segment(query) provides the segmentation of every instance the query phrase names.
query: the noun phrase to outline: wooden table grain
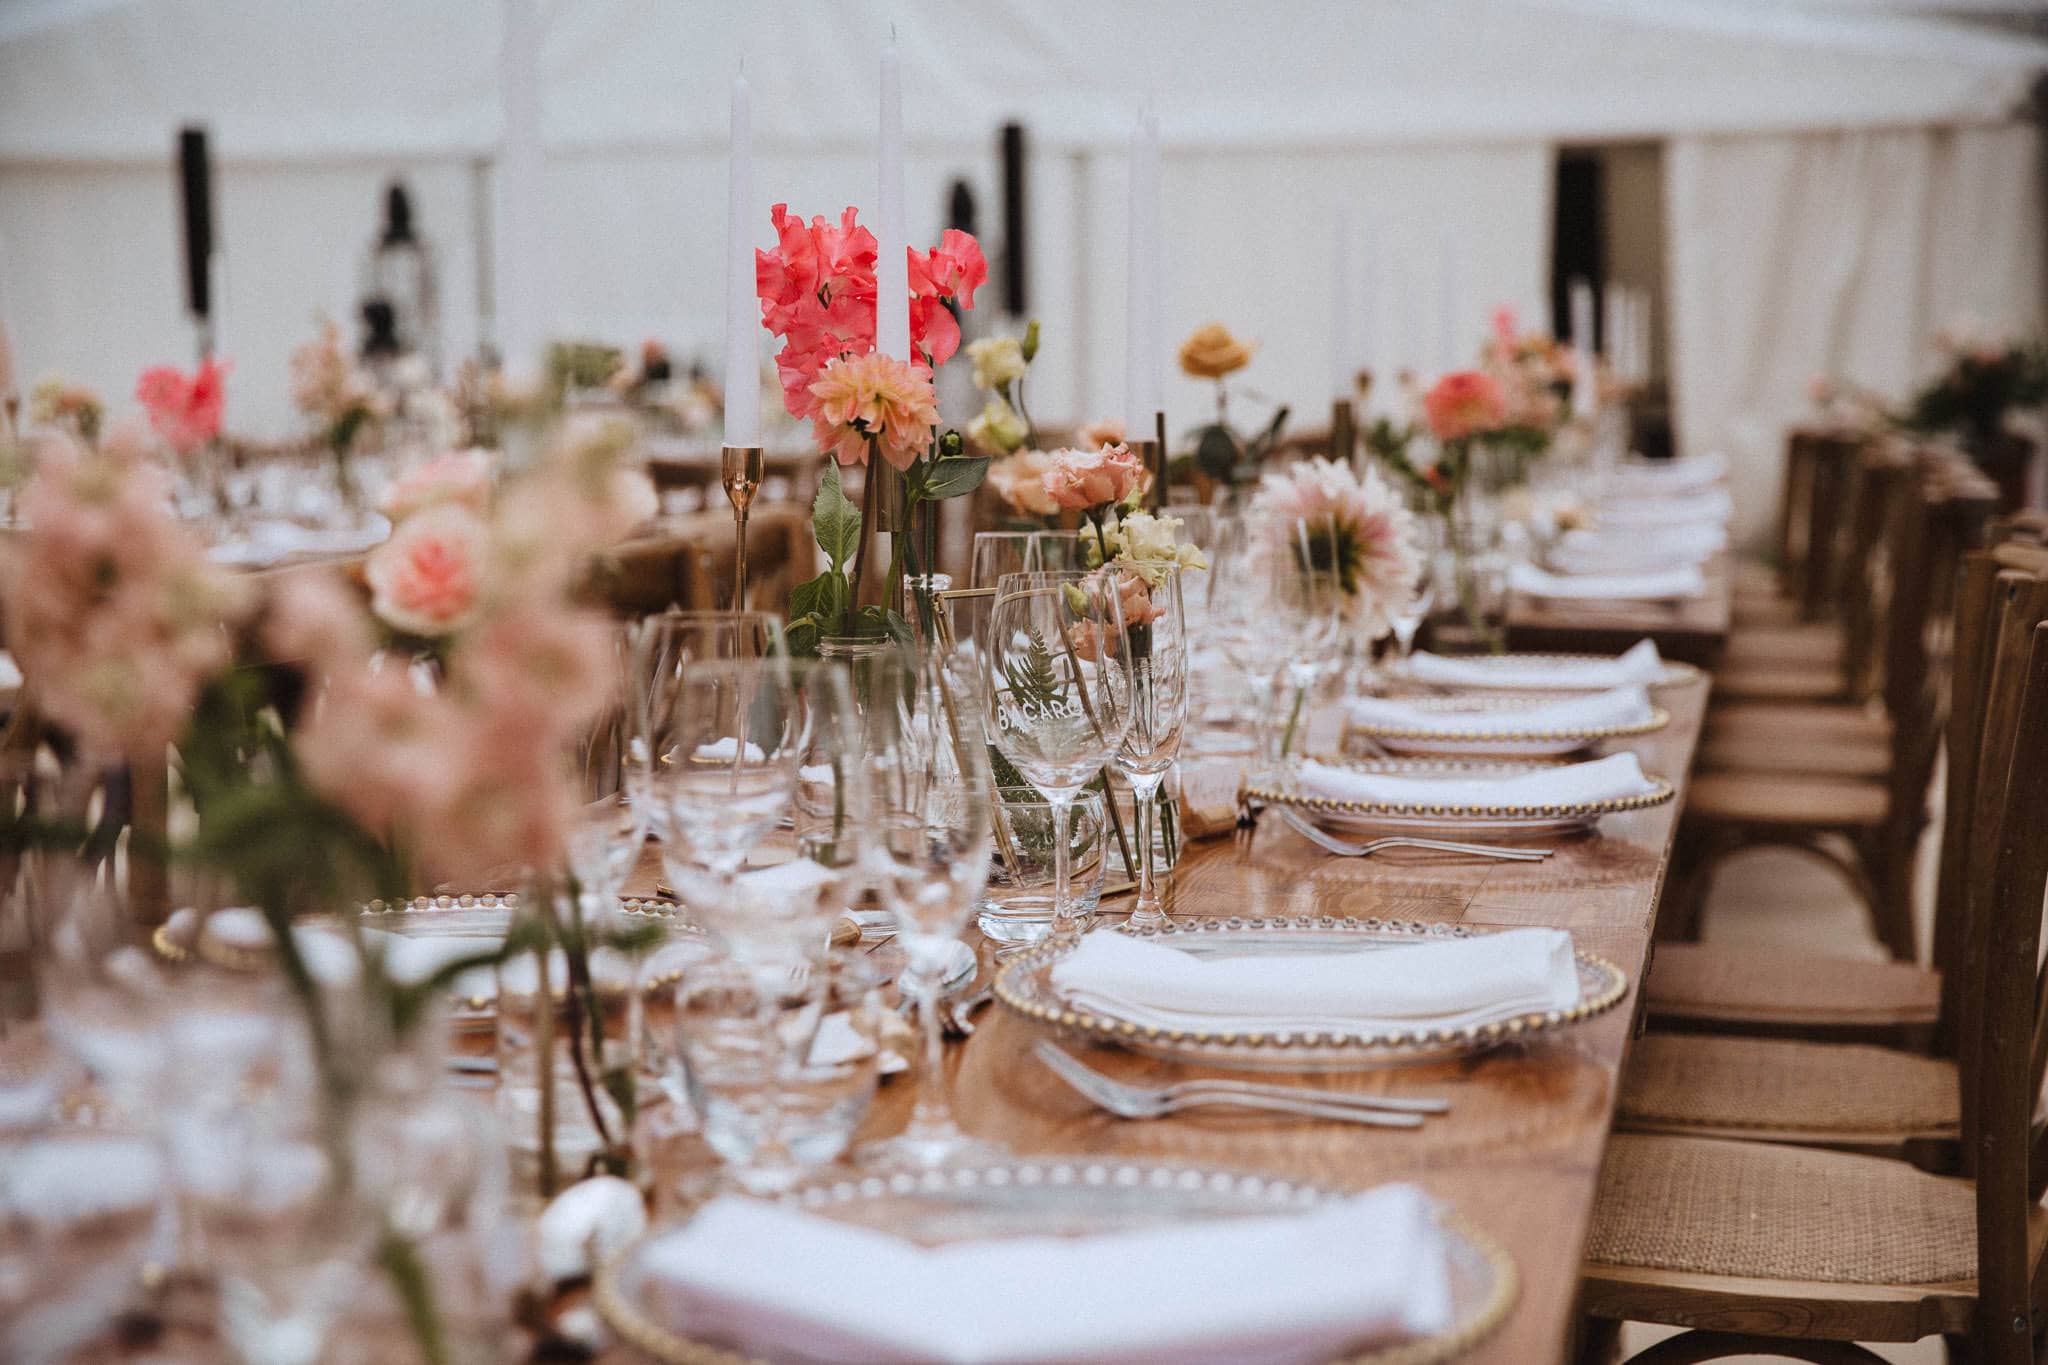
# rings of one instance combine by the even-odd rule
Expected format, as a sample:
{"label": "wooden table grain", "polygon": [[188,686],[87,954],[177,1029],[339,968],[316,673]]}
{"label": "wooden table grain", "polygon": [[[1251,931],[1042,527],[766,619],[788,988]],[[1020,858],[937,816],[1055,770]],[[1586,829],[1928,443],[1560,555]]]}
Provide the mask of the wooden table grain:
{"label": "wooden table grain", "polygon": [[1510,595],[1506,621],[1508,648],[1515,650],[1617,654],[1644,638],[1652,638],[1666,657],[1710,669],[1718,664],[1731,628],[1733,567],[1725,553],[1703,565],[1706,588],[1700,597],[1667,601],[1633,600],[1598,601],[1537,599],[1518,593]]}
{"label": "wooden table grain", "polygon": [[[1521,1293],[1502,1326],[1467,1357],[1491,1365],[1540,1365],[1565,1358],[1581,1257],[1626,1051],[1636,1029],[1638,995],[1678,809],[1674,803],[1606,819],[1596,834],[1559,840],[1555,856],[1541,864],[1473,863],[1419,853],[1336,859],[1269,819],[1247,844],[1227,837],[1190,848],[1170,890],[1170,913],[1181,916],[1339,915],[1506,927],[1543,924],[1571,930],[1577,944],[1623,966],[1631,988],[1621,1006],[1569,1030],[1453,1062],[1313,1078],[1316,1085],[1448,1096],[1452,1112],[1419,1130],[1387,1130],[1225,1111],[1202,1111],[1151,1121],[1123,1121],[1093,1107],[1051,1077],[1029,1053],[1040,1027],[991,1006],[972,1037],[948,1050],[954,1108],[964,1127],[1024,1154],[1068,1154],[1154,1159],[1278,1173],[1331,1186],[1361,1188],[1392,1180],[1416,1180],[1509,1251],[1520,1273]],[[1630,742],[1648,770],[1682,786],[1698,737],[1708,684],[1695,679],[1658,691],[1672,718],[1666,729]],[[1123,1077],[1171,1079],[1200,1071],[1112,1049],[1078,1049],[1090,1064]],[[885,1083],[861,1133],[861,1140],[893,1133],[908,1118],[915,1082]]]}

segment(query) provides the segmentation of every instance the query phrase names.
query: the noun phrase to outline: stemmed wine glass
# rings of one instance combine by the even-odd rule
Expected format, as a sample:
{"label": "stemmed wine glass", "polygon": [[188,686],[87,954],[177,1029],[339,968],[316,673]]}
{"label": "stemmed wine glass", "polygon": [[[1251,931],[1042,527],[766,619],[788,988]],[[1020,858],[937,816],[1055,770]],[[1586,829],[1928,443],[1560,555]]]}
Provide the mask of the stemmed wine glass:
{"label": "stemmed wine glass", "polygon": [[1055,870],[1054,934],[1077,934],[1087,926],[1071,911],[1069,825],[1072,802],[1118,753],[1132,722],[1131,648],[1114,574],[1097,571],[1009,575],[1000,580],[980,658],[984,715],[989,738],[1006,761],[1046,798],[1052,809]]}
{"label": "stemmed wine glass", "polygon": [[1158,791],[1177,757],[1187,714],[1189,663],[1186,626],[1179,571],[1174,564],[1138,562],[1123,571],[1120,587],[1132,671],[1131,722],[1115,760],[1133,791],[1140,886],[1129,924],[1158,925],[1166,920],[1155,882],[1153,827]]}
{"label": "stemmed wine glass", "polygon": [[1395,644],[1395,660],[1404,667],[1411,654],[1420,625],[1428,616],[1435,602],[1434,564],[1438,536],[1434,519],[1419,515],[1415,519],[1415,547],[1417,551],[1418,573],[1408,595],[1389,608],[1388,617]]}
{"label": "stemmed wine glass", "polygon": [[934,649],[916,660],[900,654],[881,661],[864,699],[862,760],[872,818],[867,866],[882,903],[894,914],[907,965],[899,986],[916,1002],[923,1029],[922,1070],[912,1117],[902,1134],[864,1149],[866,1161],[926,1167],[967,1154],[994,1154],[995,1146],[962,1133],[946,1099],[939,1004],[948,960],[986,883],[992,835],[992,785],[985,734],[973,702],[972,674],[959,660]]}
{"label": "stemmed wine glass", "polygon": [[665,835],[662,803],[653,796],[655,746],[674,715],[677,689],[689,664],[701,660],[755,659],[783,653],[778,618],[767,612],[670,610],[626,627],[621,634],[622,665],[626,674],[620,727],[622,784],[628,802],[644,810],[644,822],[658,838]]}

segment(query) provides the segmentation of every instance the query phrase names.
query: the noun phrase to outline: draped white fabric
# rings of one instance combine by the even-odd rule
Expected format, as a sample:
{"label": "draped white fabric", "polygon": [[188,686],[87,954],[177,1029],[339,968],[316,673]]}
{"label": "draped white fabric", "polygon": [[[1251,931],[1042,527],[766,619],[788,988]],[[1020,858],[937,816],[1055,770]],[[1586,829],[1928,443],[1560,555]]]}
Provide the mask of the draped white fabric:
{"label": "draped white fabric", "polygon": [[[1154,0],[1052,0],[965,6],[946,0],[902,0],[882,10],[807,0],[770,6],[675,4],[668,0],[537,0],[542,17],[540,110],[546,331],[628,344],[651,335],[715,364],[722,319],[725,85],[742,55],[754,90],[759,221],[775,198],[813,214],[873,200],[875,52],[893,22],[904,57],[909,231],[935,237],[947,183],[960,176],[976,190],[985,240],[999,238],[995,126],[1016,117],[1031,131],[1031,311],[1045,320],[1046,348],[1033,380],[1033,415],[1056,423],[1122,408],[1124,139],[1140,100],[1156,97],[1163,128],[1168,340],[1216,318],[1262,343],[1243,385],[1319,423],[1329,401],[1334,204],[1349,198],[1359,361],[1439,368],[1447,319],[1469,354],[1497,303],[1544,322],[1552,149],[1560,142],[1629,137],[1795,135],[1802,129],[1973,125],[2008,118],[2043,61],[2039,45],[1888,14],[1821,13],[1726,0],[1297,0],[1278,11]],[[283,357],[321,311],[348,318],[384,180],[402,173],[438,256],[444,355],[466,354],[479,332],[478,228],[495,195],[502,5],[496,0],[21,0],[0,7],[0,226],[14,331],[25,379],[55,369],[121,395],[140,366],[190,351],[176,284],[176,194],[166,165],[174,125],[196,118],[214,129],[225,275],[220,336],[235,361],[235,425],[261,435],[291,428]],[[1998,179],[2012,157],[1997,146],[1957,156],[1911,222],[1941,203],[1940,240],[1988,231],[2003,241],[2037,219],[2025,189]],[[1933,269],[1943,291],[1962,293],[1997,267],[1946,254]],[[1166,396],[1178,423],[1206,416],[1209,392],[1174,376]],[[1743,238],[1753,234],[1739,203],[1699,220]],[[1724,396],[1689,411],[1731,411],[1742,390],[1710,378]],[[1710,296],[1720,280],[1678,277],[1681,297]],[[1726,261],[1747,249],[1740,240],[1708,245]]]}
{"label": "draped white fabric", "polygon": [[1934,361],[1935,329],[1968,319],[1997,330],[2030,331],[2042,325],[2042,216],[2038,134],[2029,126],[1674,138],[1665,153],[1673,387],[1681,446],[1690,451],[1725,450],[1732,462],[1736,539],[1753,541],[1769,523],[1778,499],[1784,428],[1811,408],[1806,386],[1814,374],[1829,374],[1896,396],[1923,378]]}

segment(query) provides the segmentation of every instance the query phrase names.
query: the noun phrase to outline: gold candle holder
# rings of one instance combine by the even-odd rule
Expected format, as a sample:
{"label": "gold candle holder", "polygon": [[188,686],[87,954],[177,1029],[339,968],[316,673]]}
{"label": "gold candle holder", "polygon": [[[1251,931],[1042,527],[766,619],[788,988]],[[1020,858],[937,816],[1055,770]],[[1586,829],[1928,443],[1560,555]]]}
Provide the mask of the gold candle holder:
{"label": "gold candle holder", "polygon": [[760,446],[740,447],[726,446],[722,448],[721,482],[733,508],[736,542],[733,597],[730,605],[733,610],[744,610],[747,568],[747,525],[750,508],[764,478],[764,450]]}
{"label": "gold candle holder", "polygon": [[1146,502],[1155,509],[1163,505],[1164,463],[1161,443],[1149,436],[1140,436],[1126,440],[1127,448],[1139,458],[1143,466],[1151,475],[1151,487]]}
{"label": "gold candle holder", "polygon": [[1353,400],[1347,396],[1334,399],[1332,407],[1330,457],[1333,462],[1347,465],[1353,462],[1357,447],[1356,411]]}

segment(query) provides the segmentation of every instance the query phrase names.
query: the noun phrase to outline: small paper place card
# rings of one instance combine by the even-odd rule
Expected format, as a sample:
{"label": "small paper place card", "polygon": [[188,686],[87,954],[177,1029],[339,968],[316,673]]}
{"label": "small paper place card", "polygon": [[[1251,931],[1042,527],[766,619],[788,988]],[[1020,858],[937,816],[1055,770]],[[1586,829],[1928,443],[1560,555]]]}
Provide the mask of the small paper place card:
{"label": "small paper place card", "polygon": [[1181,784],[1180,803],[1185,836],[1192,841],[1229,832],[1236,825],[1238,792],[1244,778],[1245,762],[1239,757],[1216,757],[1183,763],[1180,774]]}

